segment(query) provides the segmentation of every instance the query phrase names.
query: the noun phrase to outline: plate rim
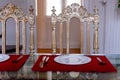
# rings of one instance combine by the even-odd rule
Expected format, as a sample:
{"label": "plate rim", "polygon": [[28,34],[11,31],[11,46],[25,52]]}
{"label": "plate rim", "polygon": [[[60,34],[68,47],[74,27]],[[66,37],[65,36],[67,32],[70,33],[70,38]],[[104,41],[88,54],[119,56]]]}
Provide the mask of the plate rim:
{"label": "plate rim", "polygon": [[[9,59],[11,57],[9,55],[5,54],[0,54],[0,56],[3,56],[4,57],[2,61],[0,57],[0,62],[3,62]],[[5,59],[5,57],[6,57],[6,58]]]}
{"label": "plate rim", "polygon": [[[86,64],[90,62],[91,62],[91,58],[87,56],[78,54],[66,54],[64,55],[60,55],[55,57],[54,60],[56,62],[60,64],[71,65],[79,65]],[[69,56],[67,57],[75,56],[80,57],[78,56],[84,57],[88,59],[88,61],[83,63],[73,63],[75,64],[71,63],[73,64],[69,63],[64,63],[57,60],[61,58],[59,57],[63,57],[61,56],[66,56],[64,57]]]}

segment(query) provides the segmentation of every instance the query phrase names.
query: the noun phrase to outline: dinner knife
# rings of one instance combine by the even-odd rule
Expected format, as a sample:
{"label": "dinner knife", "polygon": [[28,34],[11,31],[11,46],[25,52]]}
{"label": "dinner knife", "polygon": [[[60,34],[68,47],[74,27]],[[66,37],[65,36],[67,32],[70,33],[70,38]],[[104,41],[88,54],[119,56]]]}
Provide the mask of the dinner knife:
{"label": "dinner knife", "polygon": [[12,61],[16,63],[18,62],[23,58],[23,54],[22,56],[20,56],[16,59]]}
{"label": "dinner knife", "polygon": [[98,60],[100,65],[105,65],[107,63],[105,62],[98,57],[97,56],[97,60]]}

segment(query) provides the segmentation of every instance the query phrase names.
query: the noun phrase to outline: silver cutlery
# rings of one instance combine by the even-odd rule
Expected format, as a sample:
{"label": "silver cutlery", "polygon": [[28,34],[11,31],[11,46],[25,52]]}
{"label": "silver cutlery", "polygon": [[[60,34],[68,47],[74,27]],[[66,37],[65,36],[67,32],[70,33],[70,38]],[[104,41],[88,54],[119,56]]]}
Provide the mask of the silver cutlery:
{"label": "silver cutlery", "polygon": [[105,65],[107,63],[105,62],[102,60],[101,59],[101,58],[97,57],[97,61],[98,60],[100,65]]}
{"label": "silver cutlery", "polygon": [[11,61],[15,63],[16,63],[20,61],[23,57],[23,55],[14,60]]}
{"label": "silver cutlery", "polygon": [[48,56],[45,60],[45,63],[47,63],[49,59],[49,58]]}
{"label": "silver cutlery", "polygon": [[45,56],[43,56],[41,63],[40,61],[40,66],[42,69],[44,65],[46,65],[49,59],[49,57]]}

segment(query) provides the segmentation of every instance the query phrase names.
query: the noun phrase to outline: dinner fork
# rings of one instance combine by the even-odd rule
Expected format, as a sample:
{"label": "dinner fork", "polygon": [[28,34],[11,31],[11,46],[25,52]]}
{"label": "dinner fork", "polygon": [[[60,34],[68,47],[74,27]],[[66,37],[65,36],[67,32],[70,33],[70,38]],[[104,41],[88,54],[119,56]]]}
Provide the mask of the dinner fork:
{"label": "dinner fork", "polygon": [[46,58],[46,56],[43,56],[42,61],[40,62],[40,66],[42,69]]}
{"label": "dinner fork", "polygon": [[41,59],[43,60],[40,62],[40,66],[42,69],[44,65],[46,65],[49,59],[50,58],[45,56]]}

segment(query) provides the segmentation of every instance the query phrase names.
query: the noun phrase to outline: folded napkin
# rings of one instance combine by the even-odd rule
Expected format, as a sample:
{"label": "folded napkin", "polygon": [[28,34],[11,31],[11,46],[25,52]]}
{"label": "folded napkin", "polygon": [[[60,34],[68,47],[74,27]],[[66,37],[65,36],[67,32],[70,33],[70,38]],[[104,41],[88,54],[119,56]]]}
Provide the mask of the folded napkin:
{"label": "folded napkin", "polygon": [[[40,56],[34,65],[32,69],[34,71],[55,71],[68,72],[66,71],[70,72],[68,71],[84,72],[117,72],[117,70],[115,68],[110,62],[104,55],[100,56],[101,55],[97,56],[98,55],[87,56],[91,58],[91,62],[85,64],[75,65],[67,65],[58,63],[54,61],[54,58],[57,56],[53,55],[49,55],[49,57],[50,57],[48,62],[47,65],[43,65],[45,66],[41,68],[40,66],[39,66],[41,61],[42,61],[43,56]],[[97,61],[97,57],[98,57],[106,63],[105,65],[100,65],[98,59]]]}
{"label": "folded napkin", "polygon": [[[0,71],[17,71],[23,66],[27,59],[28,59],[29,55],[10,55],[10,58],[8,60],[1,62],[0,63]],[[17,62],[14,62],[14,60],[18,59],[20,56],[24,56]]]}

